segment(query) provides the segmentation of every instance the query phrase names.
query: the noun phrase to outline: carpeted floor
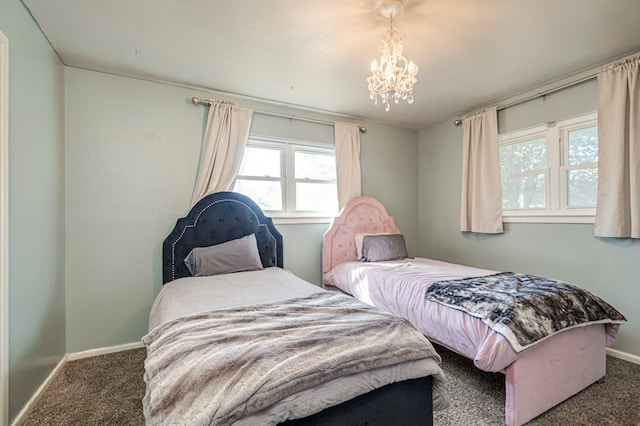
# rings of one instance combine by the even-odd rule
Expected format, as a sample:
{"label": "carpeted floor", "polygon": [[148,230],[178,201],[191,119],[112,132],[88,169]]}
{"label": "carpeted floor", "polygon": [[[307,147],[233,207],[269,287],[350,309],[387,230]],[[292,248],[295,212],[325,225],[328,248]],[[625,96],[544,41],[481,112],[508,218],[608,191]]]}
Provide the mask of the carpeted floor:
{"label": "carpeted floor", "polygon": [[[144,425],[141,400],[144,395],[143,368],[145,349],[127,351],[68,362],[24,421],[23,425]],[[608,425],[623,426],[640,425],[640,366],[608,356],[607,377],[604,383],[593,385],[529,423],[531,425]],[[436,348],[443,358],[443,368],[448,377],[447,388],[453,405],[445,411],[435,413],[434,422],[436,426],[453,425],[504,425],[504,375],[485,373],[475,368],[472,362],[441,347]]]}
{"label": "carpeted floor", "polygon": [[141,401],[145,392],[145,384],[143,379],[146,350],[143,348],[104,355],[67,362],[42,396],[33,409],[26,417],[23,425],[144,425]]}
{"label": "carpeted floor", "polygon": [[[640,365],[607,356],[607,375],[604,383],[596,383],[531,421],[527,425],[552,426],[562,425],[566,426],[585,425],[636,426],[640,425]],[[470,360],[441,347],[436,346],[443,359],[443,368],[448,377],[447,388],[452,404],[449,409],[434,413],[434,424],[438,426],[452,425],[467,425],[482,426],[504,425],[504,400],[505,396],[504,377],[501,373],[487,373],[477,369]]]}

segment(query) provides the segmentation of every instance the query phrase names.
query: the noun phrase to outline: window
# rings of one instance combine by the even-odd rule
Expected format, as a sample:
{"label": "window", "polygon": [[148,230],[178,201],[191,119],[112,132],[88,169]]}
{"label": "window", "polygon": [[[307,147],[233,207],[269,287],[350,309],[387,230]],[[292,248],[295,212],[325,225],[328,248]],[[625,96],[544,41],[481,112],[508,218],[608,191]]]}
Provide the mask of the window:
{"label": "window", "polygon": [[598,138],[597,115],[593,113],[575,118],[534,128],[501,135],[499,145],[502,186],[502,201],[504,221],[551,222],[593,222],[597,198],[598,162]]}
{"label": "window", "polygon": [[257,139],[250,139],[247,145],[234,189],[252,198],[264,210],[274,217],[333,217],[338,211],[335,152],[332,147],[307,144]]}

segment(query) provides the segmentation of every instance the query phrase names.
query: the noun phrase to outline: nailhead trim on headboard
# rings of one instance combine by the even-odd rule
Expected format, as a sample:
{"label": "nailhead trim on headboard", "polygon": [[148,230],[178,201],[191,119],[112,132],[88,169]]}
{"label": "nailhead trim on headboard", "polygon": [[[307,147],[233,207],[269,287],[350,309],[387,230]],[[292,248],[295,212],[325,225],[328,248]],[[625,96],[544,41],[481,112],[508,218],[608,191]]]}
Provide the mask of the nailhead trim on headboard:
{"label": "nailhead trim on headboard", "polygon": [[[183,243],[183,238],[188,230],[194,230],[199,226],[202,215],[210,209],[225,205],[225,203],[232,203],[241,208],[237,212],[249,212],[255,219],[257,225],[256,234],[258,238],[258,249],[264,262],[265,249],[270,248],[270,252],[267,256],[272,260],[274,265],[282,267],[281,248],[282,237],[274,226],[270,218],[266,217],[255,203],[247,197],[241,194],[230,192],[223,192],[209,195],[200,201],[193,207],[199,210],[191,210],[188,215],[178,220],[176,226],[166,239],[163,248],[163,268],[169,266],[170,271],[163,270],[163,281],[167,282],[181,277],[176,274],[177,268],[176,247]],[[239,214],[234,220],[238,225],[237,229],[241,229],[247,216]],[[166,259],[167,253],[166,243],[170,243],[170,258]],[[186,246],[179,251],[189,251],[194,247]],[[211,229],[202,229],[202,233],[211,232]],[[230,231],[235,230],[236,226],[230,226]],[[165,264],[168,259],[171,265]],[[209,198],[214,201],[205,202]],[[228,233],[233,236],[233,231]],[[242,223],[237,221],[243,219]],[[175,238],[171,236],[178,234]],[[264,243],[269,240],[269,244]]]}

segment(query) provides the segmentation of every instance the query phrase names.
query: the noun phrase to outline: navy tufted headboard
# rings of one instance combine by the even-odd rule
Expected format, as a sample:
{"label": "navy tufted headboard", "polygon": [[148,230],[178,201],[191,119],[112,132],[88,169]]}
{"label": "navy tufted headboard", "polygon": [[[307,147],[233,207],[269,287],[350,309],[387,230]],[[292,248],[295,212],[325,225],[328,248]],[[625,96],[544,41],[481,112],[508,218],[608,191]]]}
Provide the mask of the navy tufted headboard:
{"label": "navy tufted headboard", "polygon": [[283,268],[283,260],[282,235],[275,227],[271,218],[265,216],[259,206],[247,196],[233,192],[218,192],[207,196],[198,201],[192,208],[186,217],[180,218],[172,231],[164,241],[163,246],[163,283],[191,275],[184,263],[184,259],[193,248],[210,246],[222,243],[255,233],[261,260],[264,267],[278,266]]}

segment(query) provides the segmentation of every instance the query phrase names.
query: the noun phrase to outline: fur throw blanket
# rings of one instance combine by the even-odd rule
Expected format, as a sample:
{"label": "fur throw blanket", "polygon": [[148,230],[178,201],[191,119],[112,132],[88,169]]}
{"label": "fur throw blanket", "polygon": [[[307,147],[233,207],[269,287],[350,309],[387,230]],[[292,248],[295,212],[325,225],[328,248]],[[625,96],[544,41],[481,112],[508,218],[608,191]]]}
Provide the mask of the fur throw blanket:
{"label": "fur throw blanket", "polygon": [[394,365],[412,360],[433,359],[434,409],[447,407],[446,397],[437,390],[443,387],[444,376],[439,367],[441,360],[428,340],[404,319],[381,312],[370,306],[349,297],[336,293],[323,291],[312,295],[282,302],[239,307],[193,314],[159,325],[142,339],[148,350],[145,368],[146,395],[142,401],[147,424],[225,425],[266,408],[290,395],[340,377],[372,369]]}
{"label": "fur throw blanket", "polygon": [[569,328],[597,323],[621,323],[626,320],[623,315],[602,299],[583,289],[568,283],[520,273],[506,272],[488,276],[436,282],[427,289],[425,297],[429,300],[466,312],[471,315],[482,319],[484,323],[507,338],[515,351],[519,352],[555,333]]}

